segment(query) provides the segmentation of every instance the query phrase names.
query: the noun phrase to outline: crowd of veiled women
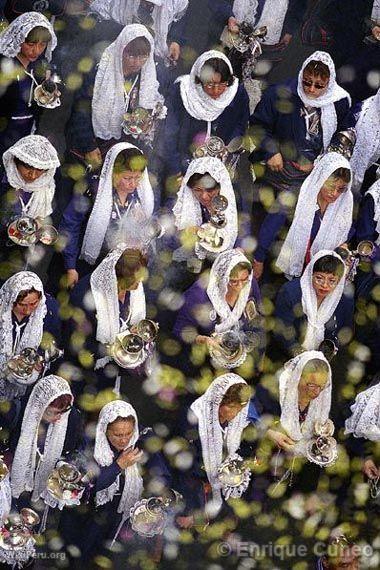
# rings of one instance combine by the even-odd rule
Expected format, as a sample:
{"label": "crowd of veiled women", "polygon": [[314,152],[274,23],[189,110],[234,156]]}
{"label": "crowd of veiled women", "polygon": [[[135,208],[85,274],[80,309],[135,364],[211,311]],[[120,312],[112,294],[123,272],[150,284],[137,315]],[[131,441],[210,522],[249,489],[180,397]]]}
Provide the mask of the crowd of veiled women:
{"label": "crowd of veiled women", "polygon": [[[1,2],[4,16],[0,40],[0,441],[0,562],[5,566],[67,568],[320,568],[332,570],[379,567],[380,417],[380,80],[380,5],[379,1],[225,0],[115,0],[19,1]],[[29,507],[40,516],[35,548],[27,552],[9,539]],[[255,50],[251,59],[237,42],[248,25]],[[293,545],[295,550],[271,552],[267,545]],[[242,545],[261,547],[260,556],[249,555]],[[266,26],[264,41],[251,31]]]}

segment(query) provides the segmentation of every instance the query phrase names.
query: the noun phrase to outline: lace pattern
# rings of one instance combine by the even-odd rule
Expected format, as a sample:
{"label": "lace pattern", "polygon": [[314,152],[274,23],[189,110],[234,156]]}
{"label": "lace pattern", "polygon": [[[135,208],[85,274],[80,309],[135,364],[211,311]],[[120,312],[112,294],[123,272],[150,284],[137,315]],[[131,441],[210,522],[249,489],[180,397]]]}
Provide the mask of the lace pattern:
{"label": "lace pattern", "polygon": [[47,431],[43,455],[36,467],[38,429],[44,413],[51,402],[59,396],[65,394],[72,396],[69,384],[61,377],[50,375],[41,379],[33,388],[24,413],[20,436],[12,464],[11,479],[12,497],[18,498],[23,491],[32,491],[32,501],[37,501],[45,490],[48,478],[62,454],[69,414],[65,414],[54,424],[50,423]]}
{"label": "lace pattern", "polygon": [[[48,139],[39,135],[30,135],[20,139],[4,153],[3,160],[8,182],[16,190],[21,189],[32,195],[25,209],[25,214],[35,218],[38,217],[45,218],[52,213],[52,205],[55,189],[55,177],[56,169],[61,165],[56,151]],[[46,171],[36,180],[32,182],[26,182],[19,172],[15,163],[15,157],[21,160],[25,163],[35,168],[42,169]]]}
{"label": "lace pattern", "polygon": [[20,51],[21,45],[25,40],[29,33],[31,31],[36,27],[42,27],[48,30],[52,38],[47,47],[45,55],[48,61],[51,61],[51,55],[57,45],[57,39],[53,27],[47,18],[38,12],[27,12],[17,17],[0,35],[0,53],[11,58],[17,56]]}
{"label": "lace pattern", "polygon": [[199,56],[193,65],[190,74],[179,77],[176,81],[180,83],[180,91],[182,102],[188,114],[198,120],[211,122],[217,119],[227,106],[233,101],[238,89],[238,79],[234,78],[233,84],[225,90],[223,94],[215,100],[208,96],[203,89],[202,84],[195,84],[195,78],[199,76],[204,65],[212,58],[218,58],[223,60],[228,66],[232,74],[233,72],[232,65],[225,55],[215,50],[210,50]]}
{"label": "lace pattern", "polygon": [[[120,318],[116,275],[115,270],[116,263],[126,248],[124,244],[120,244],[117,248],[108,254],[108,255],[93,272],[90,279],[91,290],[95,303],[97,322],[97,326],[96,339],[103,344],[113,343],[117,334],[120,332]],[[135,324],[146,317],[146,305],[143,284],[140,282],[138,288],[130,292],[130,311],[129,324]]]}
{"label": "lace pattern", "polygon": [[33,288],[42,294],[40,301],[37,307],[30,316],[17,348],[18,353],[27,347],[37,349],[42,341],[44,319],[47,312],[46,303],[46,299],[41,281],[37,275],[28,271],[22,271],[9,278],[0,289],[0,350],[2,355],[4,355],[6,360],[13,355],[12,312],[13,305],[17,298],[20,292]]}
{"label": "lace pattern", "polygon": [[[198,421],[198,429],[201,442],[202,452],[202,457],[209,482],[212,488],[212,497],[211,505],[208,505],[207,510],[210,515],[216,515],[222,505],[221,485],[218,479],[217,472],[218,468],[223,460],[223,433],[219,421],[219,407],[224,395],[231,386],[235,384],[246,384],[243,378],[233,373],[227,373],[215,379],[211,384],[203,396],[199,398],[192,404],[190,409],[195,415]],[[228,455],[232,455],[237,452],[240,445],[243,429],[248,425],[247,414],[248,403],[231,423],[230,421],[226,430],[226,443]]]}
{"label": "lace pattern", "polygon": [[[312,350],[303,353],[292,359],[286,363],[279,377],[279,391],[281,411],[281,424],[291,438],[298,443],[294,453],[304,455],[306,451],[306,444],[313,437],[315,423],[318,421],[324,422],[328,419],[331,406],[331,398],[332,382],[330,365],[322,353],[318,351]],[[299,420],[298,395],[298,387],[303,369],[308,362],[313,359],[318,359],[323,361],[327,364],[329,372],[327,386],[320,392],[319,396],[310,402],[309,408],[306,418],[301,427]]]}
{"label": "lace pattern", "polygon": [[[325,330],[325,325],[330,319],[334,313],[337,306],[340,301],[343,294],[345,284],[346,266],[341,257],[333,251],[326,250],[322,250],[315,254],[306,268],[300,280],[302,295],[302,308],[307,317],[307,329],[305,338],[301,346],[307,350],[317,350],[320,344],[324,340]],[[317,298],[312,281],[314,265],[320,259],[327,255],[332,256],[340,260],[344,269],[343,275],[334,290],[329,293],[318,307]]]}
{"label": "lace pattern", "polygon": [[12,498],[11,495],[10,478],[8,473],[0,483],[0,521],[3,521],[7,517],[11,510],[11,502]]}
{"label": "lace pattern", "polygon": [[[113,182],[112,178],[113,174],[114,164],[120,152],[126,149],[138,148],[129,143],[118,143],[111,147],[105,158],[100,177],[98,190],[94,204],[87,225],[84,237],[80,257],[90,264],[95,264],[103,245],[111,217],[112,209]],[[143,214],[148,221],[152,217],[154,205],[154,196],[146,167],[142,177],[137,187],[137,191]],[[126,242],[129,236],[125,235],[122,241]]]}
{"label": "lace pattern", "polygon": [[[121,400],[117,400],[107,404],[100,412],[96,431],[94,457],[97,463],[101,466],[108,466],[114,461],[114,455],[109,444],[106,434],[108,424],[116,420],[117,417],[125,417],[132,416],[135,420],[134,431],[128,446],[134,446],[139,438],[138,418],[135,409],[129,404]],[[125,483],[118,509],[118,513],[123,513],[125,517],[128,515],[132,506],[140,499],[143,489],[143,483],[137,463],[124,469],[125,479]],[[105,504],[111,500],[119,487],[119,476],[116,481],[108,488],[97,493],[96,498],[97,505]]]}
{"label": "lace pattern", "polygon": [[207,294],[212,304],[214,309],[221,320],[219,324],[215,326],[215,331],[219,333],[225,332],[237,326],[240,319],[245,309],[249,296],[252,280],[252,271],[250,274],[248,282],[242,289],[233,309],[230,308],[225,298],[227,291],[228,283],[231,271],[238,264],[242,262],[249,263],[249,261],[243,253],[238,250],[230,250],[219,254],[211,269],[207,290]]}
{"label": "lace pattern", "polygon": [[[92,121],[95,135],[104,140],[114,138],[118,140],[121,138],[123,117],[128,107],[129,99],[125,91],[125,82],[122,65],[122,59],[123,51],[127,44],[137,37],[145,37],[151,45],[151,52],[147,61],[141,69],[140,76],[139,106],[149,110],[154,109],[158,102],[163,103],[163,99],[158,90],[159,86],[156,75],[156,69],[153,57],[154,47],[153,38],[145,27],[136,23],[125,27],[113,43],[103,52],[96,75],[92,104]],[[162,113],[166,113],[165,106]]]}
{"label": "lace pattern", "polygon": [[[321,51],[316,51],[307,58],[303,64],[298,77],[298,87],[297,91],[300,98],[306,107],[313,107],[321,109],[321,122],[323,133],[323,144],[325,151],[330,143],[331,139],[337,128],[337,118],[334,103],[346,97],[351,105],[351,99],[349,94],[337,84],[335,66],[331,57],[328,53]],[[319,61],[323,63],[329,68],[330,76],[327,91],[316,99],[309,99],[304,92],[302,83],[304,70],[310,61]]]}
{"label": "lace pattern", "polygon": [[372,196],[374,203],[374,220],[376,223],[376,232],[379,234],[376,240],[376,244],[380,246],[380,180],[377,180],[370,188],[366,193]]}
{"label": "lace pattern", "polygon": [[345,433],[348,434],[352,433],[356,438],[365,438],[369,440],[377,442],[380,441],[380,383],[358,394],[353,405],[351,407],[352,416],[345,421]]}
{"label": "lace pattern", "polygon": [[[301,276],[316,209],[318,193],[325,182],[335,170],[342,167],[351,170],[349,162],[341,154],[334,152],[329,152],[318,161],[311,173],[303,183],[301,187],[295,212],[292,223],[277,260],[276,265],[286,274],[293,276]],[[346,241],[352,224],[353,208],[353,198],[350,181],[348,189],[335,202],[327,207],[318,232],[311,247],[311,255],[315,254],[321,250],[333,250]]]}

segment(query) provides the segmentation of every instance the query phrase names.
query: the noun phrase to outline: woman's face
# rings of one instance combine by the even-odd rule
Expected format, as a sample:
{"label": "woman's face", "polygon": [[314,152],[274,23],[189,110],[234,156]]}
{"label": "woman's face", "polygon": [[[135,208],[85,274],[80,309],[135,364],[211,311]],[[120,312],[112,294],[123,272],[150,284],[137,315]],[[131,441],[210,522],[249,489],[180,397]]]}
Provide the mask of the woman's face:
{"label": "woman's face", "polygon": [[320,372],[303,372],[298,386],[298,394],[301,399],[313,400],[318,397],[323,390],[326,386],[328,381],[328,372],[318,371]]}
{"label": "woman's face", "polygon": [[211,98],[217,100],[229,87],[227,82],[222,82],[221,73],[215,72],[206,82],[202,82],[202,86],[205,93]]}
{"label": "woman's face", "polygon": [[61,419],[63,415],[67,413],[72,409],[72,405],[70,405],[65,409],[63,409],[57,408],[53,406],[48,406],[43,415],[42,419],[46,422],[50,424],[54,424],[56,423]]}
{"label": "woman's face", "polygon": [[20,301],[14,303],[13,307],[13,311],[17,316],[21,316],[23,318],[31,315],[37,308],[40,302],[40,297],[37,292],[30,292]]}
{"label": "woman's face", "polygon": [[312,284],[318,300],[322,300],[328,296],[336,287],[340,281],[340,277],[332,273],[316,271],[317,272],[313,272],[312,279]]}
{"label": "woman's face", "polygon": [[113,173],[113,184],[114,188],[118,191],[126,194],[130,194],[134,192],[142,178],[143,173],[139,171],[126,170],[119,173]]}
{"label": "woman's face", "polygon": [[19,163],[18,165],[17,163],[17,169],[20,175],[26,183],[31,183],[40,178],[46,171],[46,170],[35,168],[24,163],[23,164]]}
{"label": "woman's face", "polygon": [[240,294],[241,291],[249,281],[250,274],[247,269],[245,269],[234,272],[232,276],[230,276],[227,287],[227,293],[236,293]]}
{"label": "woman's face", "polygon": [[132,75],[139,73],[143,67],[147,62],[150,56],[149,53],[142,55],[136,55],[128,54],[128,47],[127,45],[123,53],[122,66],[123,64],[123,72],[125,76]]}
{"label": "woman's face", "polygon": [[325,203],[330,204],[335,203],[338,198],[344,193],[348,190],[348,184],[343,180],[339,178],[335,178],[334,176],[330,176],[324,183],[319,192],[318,197],[322,199]]}
{"label": "woman's face", "polygon": [[23,42],[21,45],[20,53],[27,61],[32,62],[36,61],[42,54],[45,50],[49,42],[43,41],[38,41],[36,42]]}
{"label": "woman's face", "polygon": [[191,188],[193,194],[200,204],[208,210],[212,209],[211,208],[212,201],[215,196],[219,195],[220,191],[220,186],[215,186],[217,187],[211,189],[204,186],[200,179],[193,188]]}
{"label": "woman's face", "polygon": [[107,438],[110,444],[118,451],[122,451],[128,447],[132,438],[134,431],[134,423],[130,420],[118,420],[108,425],[106,432]]}
{"label": "woman's face", "polygon": [[303,90],[306,96],[311,99],[317,99],[321,96],[326,93],[329,83],[329,79],[322,79],[319,75],[315,75],[305,71],[303,74],[302,84]]}
{"label": "woman's face", "polygon": [[222,423],[229,422],[233,421],[246,405],[247,404],[233,403],[228,404],[221,404],[219,407],[219,419]]}

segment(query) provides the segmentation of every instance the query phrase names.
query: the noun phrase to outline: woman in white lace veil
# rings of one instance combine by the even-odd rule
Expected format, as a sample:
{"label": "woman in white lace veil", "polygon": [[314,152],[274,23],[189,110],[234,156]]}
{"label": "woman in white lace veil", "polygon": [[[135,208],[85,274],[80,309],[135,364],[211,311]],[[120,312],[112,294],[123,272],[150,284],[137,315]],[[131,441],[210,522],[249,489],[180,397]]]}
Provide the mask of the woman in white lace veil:
{"label": "woman in white lace veil", "polygon": [[[349,161],[340,154],[335,152],[329,152],[320,159],[301,187],[293,220],[277,260],[276,264],[286,275],[298,276],[302,274],[306,259],[306,255],[309,247],[311,256],[321,250],[333,250],[346,242],[352,224],[353,208],[353,198],[351,190],[351,180],[346,184],[339,178],[335,178],[334,173],[340,169],[344,169],[343,173],[351,172]],[[319,229],[310,247],[311,233],[316,214],[321,219]],[[325,213],[321,213],[322,200],[324,204]],[[322,197],[322,193],[327,194],[328,202]],[[339,184],[343,185],[341,189],[335,186]]]}
{"label": "woman in white lace veil", "polygon": [[[351,102],[348,92],[337,84],[335,66],[331,57],[328,53],[321,51],[316,51],[305,60],[298,75],[298,87],[297,91],[300,98],[306,107],[313,107],[321,110],[321,123],[323,134],[323,148],[326,151],[332,137],[337,129],[337,117],[334,103],[346,98]],[[309,98],[305,92],[303,85],[303,77],[305,68],[309,63],[315,61],[320,62],[328,67],[330,74],[328,85],[326,91],[317,98]]]}
{"label": "woman in white lace veil", "polygon": [[57,45],[57,39],[52,25],[45,16],[38,12],[25,12],[12,21],[9,25],[0,35],[0,53],[10,58],[14,58],[20,53],[21,47],[28,35],[34,28],[39,27],[45,28],[49,33],[51,38],[46,49],[46,58],[50,61],[53,52]]}
{"label": "woman in white lace veil", "polygon": [[[197,424],[202,453],[201,461],[203,461],[208,480],[212,488],[212,498],[206,506],[206,512],[214,517],[223,505],[221,486],[216,475],[218,468],[226,458],[237,453],[241,444],[243,430],[248,425],[247,412],[249,397],[249,389],[243,379],[236,374],[228,373],[214,379],[203,396],[199,397],[190,407],[191,412],[195,415]],[[233,403],[226,404],[223,410],[223,401],[228,391],[235,385],[239,385],[242,389]]]}
{"label": "woman in white lace veil", "polygon": [[22,213],[31,217],[44,219],[52,213],[52,203],[56,187],[54,177],[60,162],[56,150],[46,137],[38,135],[30,135],[20,139],[3,154],[3,161],[7,180],[12,189],[25,193],[29,198],[25,204],[21,196],[17,197],[21,203]]}
{"label": "woman in white lace veil", "polygon": [[[150,3],[154,6],[152,14],[155,46],[155,53],[161,57],[165,57],[168,52],[168,47],[167,42],[169,29],[173,22],[178,21],[184,14],[188,5],[188,0],[150,0]],[[125,26],[133,23],[138,13],[139,2],[134,0],[94,0],[90,6],[90,10],[96,12],[105,19],[111,19]]]}
{"label": "woman in white lace veil", "polygon": [[[101,172],[97,194],[85,232],[80,257],[90,264],[94,264],[100,255],[111,219],[113,200],[113,179],[115,162],[122,151],[128,149],[140,149],[129,143],[116,143],[107,153]],[[119,242],[127,242],[130,234],[137,241],[136,232],[143,232],[143,227],[147,225],[153,213],[154,203],[154,195],[146,166],[142,171],[142,175],[137,185],[138,202],[133,209],[132,214],[124,225],[120,219],[118,232],[113,237],[114,244],[109,244],[110,248]]]}
{"label": "woman in white lace veil", "polygon": [[[222,53],[215,50],[210,50],[202,54],[197,58],[192,67],[189,75],[180,76],[177,80],[180,84],[180,92],[183,105],[190,116],[196,119],[208,122],[208,136],[210,136],[211,122],[218,118],[225,109],[233,100],[237,92],[239,84],[238,80],[235,76],[231,85],[217,98],[211,98],[205,91],[202,84],[212,80],[213,70],[207,66],[207,61],[215,58],[223,60],[227,65],[232,75],[233,71],[231,64],[226,56]],[[202,83],[198,81],[202,79]]]}
{"label": "woman in white lace veil", "polygon": [[[330,365],[323,354],[319,351],[311,350],[301,354],[286,363],[279,377],[279,395],[281,410],[280,422],[285,434],[291,440],[286,442],[283,447],[295,455],[305,455],[307,444],[313,436],[316,422],[325,422],[329,417],[331,405],[332,377]],[[267,433],[268,437],[282,446],[281,442],[277,441],[282,432],[271,428]]]}
{"label": "woman in white lace veil", "polygon": [[[173,210],[176,228],[180,231],[196,227],[200,228],[202,224],[202,206],[195,193],[188,185],[189,179],[195,174],[208,174],[212,179],[210,183],[217,182],[220,189],[219,194],[227,199],[228,206],[225,212],[226,222],[226,226],[219,231],[223,239],[223,243],[220,249],[222,251],[233,248],[238,234],[238,223],[236,201],[234,191],[229,174],[225,166],[219,159],[211,157],[206,157],[192,160],[182,181]],[[189,252],[186,253],[185,248],[182,247],[173,253],[173,259],[179,261],[188,256]],[[196,248],[196,252],[203,256],[215,258],[215,254],[207,253],[198,241]]]}
{"label": "woman in white lace veil", "polygon": [[158,90],[158,84],[153,56],[154,45],[152,36],[144,26],[137,24],[133,24],[125,27],[113,43],[104,51],[99,64],[96,75],[92,103],[92,122],[95,136],[103,140],[120,139],[122,135],[122,127],[123,117],[129,105],[129,95],[126,91],[123,70],[123,53],[128,44],[136,38],[142,37],[147,39],[151,47],[150,53],[140,72],[140,82],[138,106],[149,110],[154,109],[157,103],[162,103],[163,99]]}
{"label": "woman in white lace veil", "polygon": [[[300,282],[302,293],[302,307],[304,312],[307,317],[307,329],[302,345],[305,350],[317,350],[325,336],[325,325],[333,315],[337,306],[340,301],[344,291],[345,281],[346,267],[341,257],[333,251],[321,250],[313,256],[306,268],[301,278]],[[315,266],[318,261],[326,257],[326,256],[335,258],[340,262],[339,268],[334,274],[334,280],[335,286],[324,298],[320,299],[317,294],[315,283]]]}
{"label": "woman in white lace veil", "polygon": [[367,99],[363,102],[359,116],[355,126],[357,139],[350,162],[353,174],[353,190],[355,194],[359,193],[367,169],[372,165],[378,162],[380,155],[380,89],[375,95]]}
{"label": "woman in white lace veil", "polygon": [[[46,491],[47,480],[64,451],[68,428],[69,413],[72,408],[73,398],[68,382],[61,377],[50,375],[40,380],[33,389],[28,400],[23,416],[20,435],[14,455],[11,473],[11,479],[12,497],[17,498],[24,492],[32,492],[32,502],[37,501]],[[46,424],[46,435],[43,448],[39,449],[40,443],[38,439],[40,426],[43,420]],[[58,398],[66,403],[63,410],[59,405],[56,409],[55,402],[59,402]]]}

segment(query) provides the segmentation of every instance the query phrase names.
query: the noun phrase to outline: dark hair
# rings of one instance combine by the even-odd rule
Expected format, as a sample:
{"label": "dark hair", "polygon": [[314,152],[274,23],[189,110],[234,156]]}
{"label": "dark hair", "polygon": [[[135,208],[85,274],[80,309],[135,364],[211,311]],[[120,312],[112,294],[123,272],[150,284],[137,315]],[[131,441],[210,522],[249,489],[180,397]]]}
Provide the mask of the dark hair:
{"label": "dark hair", "polygon": [[39,299],[41,298],[42,294],[42,292],[41,291],[37,291],[36,289],[32,287],[31,289],[20,291],[15,301],[15,304],[22,302],[26,297],[28,295],[31,293],[37,293]]}
{"label": "dark hair", "polygon": [[73,400],[73,396],[69,394],[62,394],[52,401],[49,405],[50,408],[50,406],[55,408],[59,410],[65,410],[72,404]]}
{"label": "dark hair", "polygon": [[206,188],[207,190],[211,191],[219,187],[220,189],[220,183],[215,180],[208,172],[202,174],[200,173],[194,173],[189,179],[187,183],[187,186],[191,189],[195,187],[198,182],[200,182],[207,177],[210,182],[214,182],[215,183],[211,186],[207,185]]}
{"label": "dark hair", "polygon": [[313,273],[319,272],[324,273],[330,273],[340,277],[341,278],[344,273],[344,266],[343,262],[336,257],[332,255],[325,255],[317,260],[314,264],[313,269]]}
{"label": "dark hair", "polygon": [[125,422],[132,422],[135,426],[135,420],[134,416],[130,415],[126,417],[119,416],[114,420],[113,421],[108,423],[107,427],[107,431],[109,427],[114,425],[115,423],[120,421]]}
{"label": "dark hair", "polygon": [[240,262],[233,267],[230,272],[230,277],[237,274],[238,272],[246,270],[250,273],[249,274],[252,272],[252,268],[251,264],[247,261],[248,262]]}
{"label": "dark hair", "polygon": [[120,173],[126,171],[134,171],[143,172],[147,165],[147,160],[143,153],[139,149],[135,148],[130,148],[121,151],[117,156],[114,163],[113,172],[116,173]]}
{"label": "dark hair", "polygon": [[[213,73],[219,73],[221,76],[221,82],[225,82],[228,83],[228,86],[231,86],[234,80],[233,72],[231,73],[230,69],[226,62],[222,59],[218,58],[211,58],[205,62],[200,71],[200,75],[201,77],[205,67],[212,69]],[[195,83],[200,84],[206,83],[207,81],[201,79],[198,75],[195,79]]]}
{"label": "dark hair", "polygon": [[147,266],[147,258],[139,249],[126,249],[117,262],[115,268],[116,275],[119,285],[121,283],[127,288],[136,282],[136,274],[142,269]]}
{"label": "dark hair", "polygon": [[339,179],[345,182],[345,183],[349,183],[351,179],[351,172],[348,168],[341,167],[339,168],[333,172],[331,176],[335,179]]}
{"label": "dark hair", "polygon": [[16,166],[16,167],[21,166],[25,167],[26,168],[39,170],[46,171],[49,169],[44,169],[36,168],[28,163],[21,160],[17,157],[14,157],[14,162]]}
{"label": "dark hair", "polygon": [[329,371],[329,367],[328,363],[323,360],[319,358],[313,358],[306,363],[302,371],[302,372],[313,373],[321,372],[328,373]]}
{"label": "dark hair", "polygon": [[37,26],[31,30],[28,34],[24,41],[26,43],[33,43],[44,42],[48,43],[50,42],[52,38],[50,33],[48,29],[44,27],[40,26]]}
{"label": "dark hair", "polygon": [[145,36],[141,36],[132,40],[125,46],[123,51],[123,55],[140,56],[149,56],[151,52],[151,46],[149,41]]}
{"label": "dark hair", "polygon": [[228,389],[224,395],[220,405],[241,404],[248,402],[250,398],[250,389],[248,385],[244,383],[239,383],[233,385]]}
{"label": "dark hair", "polygon": [[313,60],[308,63],[304,69],[304,72],[308,72],[312,75],[321,77],[323,79],[329,79],[330,77],[330,71],[327,65],[319,61],[318,61]]}

